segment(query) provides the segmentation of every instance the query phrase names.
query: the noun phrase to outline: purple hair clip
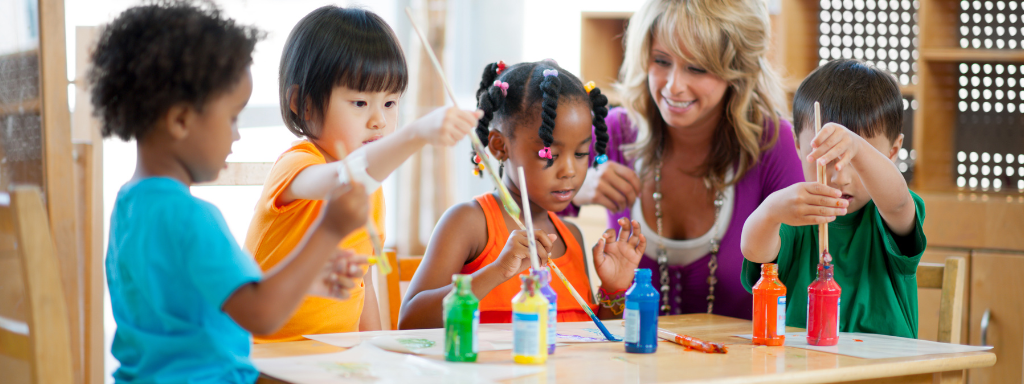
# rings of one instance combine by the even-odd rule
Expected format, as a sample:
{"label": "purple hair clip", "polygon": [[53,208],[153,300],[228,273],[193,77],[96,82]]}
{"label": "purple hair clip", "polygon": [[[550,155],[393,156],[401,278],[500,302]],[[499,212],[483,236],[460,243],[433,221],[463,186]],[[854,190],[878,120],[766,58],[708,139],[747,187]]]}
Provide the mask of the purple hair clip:
{"label": "purple hair clip", "polygon": [[544,77],[553,76],[557,77],[558,75],[558,71],[554,69],[547,69],[542,72]]}
{"label": "purple hair clip", "polygon": [[493,84],[494,87],[498,87],[501,91],[503,96],[507,96],[507,91],[509,87],[509,85],[507,82],[503,82],[499,80],[495,80]]}
{"label": "purple hair clip", "polygon": [[551,160],[552,158],[550,147],[545,147],[538,152],[539,157]]}

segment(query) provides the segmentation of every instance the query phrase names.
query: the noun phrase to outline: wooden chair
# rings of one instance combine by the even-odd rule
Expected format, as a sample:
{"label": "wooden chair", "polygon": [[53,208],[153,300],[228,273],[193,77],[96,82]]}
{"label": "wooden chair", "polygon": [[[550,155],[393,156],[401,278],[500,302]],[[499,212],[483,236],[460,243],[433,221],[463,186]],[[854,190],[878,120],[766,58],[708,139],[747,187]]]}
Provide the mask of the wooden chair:
{"label": "wooden chair", "polygon": [[378,292],[379,297],[386,298],[386,304],[381,302],[381,318],[383,322],[390,325],[390,329],[394,330],[398,329],[398,322],[400,309],[402,300],[401,282],[410,282],[419,265],[422,260],[422,256],[408,257],[398,258],[396,252],[392,250],[385,250],[386,255],[395,269],[393,273],[387,276],[386,284],[380,284],[386,287],[387,292]]}
{"label": "wooden chair", "polygon": [[961,339],[963,312],[964,291],[966,282],[966,263],[963,257],[950,257],[945,259],[945,264],[931,263],[920,263],[917,272],[918,288],[933,288],[942,290],[939,308],[939,320],[937,341],[951,343],[959,343]]}
{"label": "wooden chair", "polygon": [[27,362],[29,367],[27,374],[22,370],[0,368],[1,381],[25,381],[40,384],[69,384],[73,382],[71,349],[68,312],[61,283],[59,266],[47,216],[37,187],[14,187],[10,193],[0,193],[0,356],[9,367],[15,361]]}

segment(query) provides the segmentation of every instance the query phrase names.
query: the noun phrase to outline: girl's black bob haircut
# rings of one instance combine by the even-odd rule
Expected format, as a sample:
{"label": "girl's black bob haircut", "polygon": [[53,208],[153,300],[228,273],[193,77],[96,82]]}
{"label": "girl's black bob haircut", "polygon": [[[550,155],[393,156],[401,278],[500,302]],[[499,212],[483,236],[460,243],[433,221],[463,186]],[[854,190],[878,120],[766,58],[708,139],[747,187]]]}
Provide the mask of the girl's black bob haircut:
{"label": "girl's black bob haircut", "polygon": [[[393,31],[382,18],[372,12],[356,8],[342,8],[334,6],[324,6],[313,11],[298,22],[287,39],[280,63],[279,84],[280,106],[284,123],[291,132],[300,137],[318,138],[321,128],[317,122],[322,121],[334,87],[341,86],[361,92],[375,92],[404,93],[408,83],[408,73],[405,58],[397,38]],[[292,111],[290,103],[291,89],[297,86],[296,103],[298,113]],[[303,116],[308,109],[310,116]]]}

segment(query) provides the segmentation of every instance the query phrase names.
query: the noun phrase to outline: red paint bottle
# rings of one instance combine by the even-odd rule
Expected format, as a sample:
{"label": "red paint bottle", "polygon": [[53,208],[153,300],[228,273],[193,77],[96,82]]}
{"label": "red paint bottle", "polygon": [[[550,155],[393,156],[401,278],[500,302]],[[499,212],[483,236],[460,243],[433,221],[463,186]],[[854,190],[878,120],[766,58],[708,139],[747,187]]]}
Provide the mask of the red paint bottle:
{"label": "red paint bottle", "polygon": [[833,264],[823,263],[818,265],[817,279],[808,286],[807,332],[807,341],[810,345],[819,346],[832,346],[838,344],[840,299],[841,289],[834,279],[834,273]]}
{"label": "red paint bottle", "polygon": [[761,264],[761,279],[753,286],[753,341],[754,345],[778,346],[784,345],[785,337],[786,288],[778,278],[778,271],[777,264]]}

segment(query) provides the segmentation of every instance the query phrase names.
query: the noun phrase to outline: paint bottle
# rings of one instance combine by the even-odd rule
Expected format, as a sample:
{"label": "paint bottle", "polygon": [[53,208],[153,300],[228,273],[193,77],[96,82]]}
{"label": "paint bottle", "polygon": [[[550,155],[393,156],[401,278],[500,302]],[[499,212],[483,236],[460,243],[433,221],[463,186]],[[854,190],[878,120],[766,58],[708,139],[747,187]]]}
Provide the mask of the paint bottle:
{"label": "paint bottle", "polygon": [[660,294],[651,284],[651,269],[635,269],[634,282],[626,292],[624,317],[625,323],[625,351],[631,353],[654,353],[657,349],[658,310],[660,299]]}
{"label": "paint bottle", "polygon": [[475,362],[477,358],[478,346],[477,334],[480,318],[479,301],[472,292],[472,275],[455,274],[453,278],[453,288],[443,301],[443,313],[445,333],[445,360],[456,362]]}
{"label": "paint bottle", "polygon": [[557,294],[550,285],[551,279],[551,275],[548,267],[542,267],[538,270],[530,269],[532,275],[536,277],[540,287],[540,291],[549,303],[547,327],[547,351],[549,355],[553,354],[555,351],[557,336]]}
{"label": "paint bottle", "polygon": [[547,356],[547,320],[549,303],[540,292],[536,277],[531,275],[521,275],[522,283],[521,290],[513,299],[512,327],[513,331],[513,361],[520,364],[542,364],[546,362]]}
{"label": "paint bottle", "polygon": [[786,288],[778,278],[778,271],[777,264],[769,263],[761,265],[761,277],[753,288],[753,341],[754,345],[778,346],[783,345],[785,340],[786,302]]}
{"label": "paint bottle", "polygon": [[810,345],[821,346],[832,346],[838,343],[840,303],[841,288],[834,279],[834,272],[833,265],[823,263],[818,265],[817,279],[808,286],[807,331],[807,341]]}

